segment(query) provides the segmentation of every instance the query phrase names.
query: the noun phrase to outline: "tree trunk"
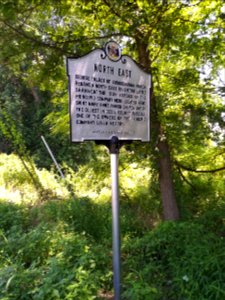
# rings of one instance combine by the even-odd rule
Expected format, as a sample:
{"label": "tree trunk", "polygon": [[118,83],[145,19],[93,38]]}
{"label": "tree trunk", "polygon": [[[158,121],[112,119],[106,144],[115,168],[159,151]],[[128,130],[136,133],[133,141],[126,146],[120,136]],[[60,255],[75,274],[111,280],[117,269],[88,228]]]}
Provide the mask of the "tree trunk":
{"label": "tree trunk", "polygon": [[160,128],[160,132],[159,139],[157,145],[159,152],[158,164],[159,166],[159,181],[162,200],[163,212],[165,221],[166,220],[175,220],[179,219],[179,212],[177,204],[175,195],[173,182],[172,177],[172,166],[169,147],[168,143],[165,137],[164,136],[162,128]]}
{"label": "tree trunk", "polygon": [[[163,213],[165,220],[179,220],[179,212],[176,200],[172,176],[172,165],[169,146],[164,133],[158,117],[156,98],[154,92],[154,87],[152,81],[151,90],[151,110],[150,114],[151,130],[151,136],[155,137],[157,142],[153,143],[156,145],[159,152],[156,158],[158,167],[159,177],[159,183],[162,201]],[[143,43],[139,38],[136,39],[137,44],[139,57],[139,61],[142,67],[147,71],[151,73],[151,65],[150,54],[147,47],[147,44]]]}

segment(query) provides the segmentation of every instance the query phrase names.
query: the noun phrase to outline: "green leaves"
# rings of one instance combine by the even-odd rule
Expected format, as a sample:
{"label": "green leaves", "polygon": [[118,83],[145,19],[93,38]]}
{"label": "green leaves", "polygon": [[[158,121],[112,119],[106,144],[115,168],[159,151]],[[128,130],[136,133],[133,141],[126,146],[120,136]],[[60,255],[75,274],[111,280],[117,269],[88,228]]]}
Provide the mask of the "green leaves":
{"label": "green leaves", "polygon": [[[122,3],[118,0],[54,1],[4,0],[0,7],[0,62],[2,70],[1,77],[3,83],[8,82],[8,84],[1,84],[0,99],[5,111],[18,121],[15,134],[16,146],[24,139],[23,143],[35,157],[40,166],[50,166],[51,162],[46,157],[40,146],[39,134],[45,133],[54,147],[59,161],[77,169],[79,164],[89,162],[92,156],[95,164],[97,157],[106,164],[106,158],[92,149],[94,145],[69,145],[68,98],[67,81],[64,56],[80,56],[95,48],[99,48],[110,39],[116,39],[124,48],[124,53],[132,56],[152,74],[154,90],[155,107],[152,111],[152,119],[156,118],[163,128],[164,135],[155,134],[152,125],[152,149],[148,145],[137,148],[140,154],[129,153],[127,158],[122,157],[124,164],[132,158],[139,162],[144,161],[143,165],[148,165],[147,159],[151,156],[151,161],[159,157],[155,147],[161,138],[166,138],[170,147],[172,160],[193,168],[202,169],[220,168],[224,157],[223,144],[223,86],[218,84],[218,74],[224,66],[224,25],[222,13],[223,4],[220,0],[188,1],[151,1],[127,0]],[[190,181],[192,175],[186,175]],[[96,167],[96,173],[101,171]],[[211,157],[218,157],[212,161]]]}
{"label": "green leaves", "polygon": [[[223,254],[220,249],[224,241],[212,233],[208,232],[200,225],[192,223],[167,223],[161,224],[158,228],[147,234],[142,238],[128,241],[124,250],[124,254],[126,258],[124,269],[127,274],[125,283],[128,287],[123,296],[129,295],[129,299],[160,299],[164,297],[175,299],[179,299],[186,298],[195,300],[200,299],[220,299],[223,295],[224,284],[221,275],[221,270],[225,267],[220,258]],[[140,295],[146,295],[141,298]]]}

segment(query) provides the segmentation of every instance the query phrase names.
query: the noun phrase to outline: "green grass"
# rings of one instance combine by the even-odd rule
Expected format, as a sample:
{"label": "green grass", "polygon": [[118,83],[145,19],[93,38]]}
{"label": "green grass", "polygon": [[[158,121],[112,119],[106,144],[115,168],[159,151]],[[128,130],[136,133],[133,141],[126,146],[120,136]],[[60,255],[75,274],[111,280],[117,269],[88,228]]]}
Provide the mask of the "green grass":
{"label": "green grass", "polygon": [[[15,300],[28,299],[41,300],[74,299],[78,300],[105,299],[113,293],[112,280],[112,267],[111,206],[110,201],[97,201],[89,197],[71,196],[64,185],[50,172],[37,170],[41,181],[48,181],[48,189],[54,191],[41,200],[37,198],[33,199],[29,193],[24,195],[23,201],[14,201],[18,199],[3,197],[0,201],[0,300]],[[202,300],[207,299],[218,300],[225,299],[225,244],[224,237],[225,229],[224,214],[225,206],[221,201],[219,206],[196,217],[182,222],[159,222],[158,218],[154,219],[155,213],[154,209],[152,215],[144,213],[138,205],[138,201],[146,206],[148,197],[142,188],[135,193],[122,196],[120,213],[122,248],[121,256],[122,266],[122,300]],[[18,159],[14,156],[7,156],[7,162],[3,163],[6,156],[0,155],[0,185],[7,189],[21,192],[22,191],[35,190],[22,167],[14,170],[12,166]],[[61,187],[66,193],[57,196],[56,189]],[[12,175],[7,173],[12,171],[15,176],[15,182]],[[147,225],[147,217],[152,221]],[[155,220],[158,224],[153,226]]]}

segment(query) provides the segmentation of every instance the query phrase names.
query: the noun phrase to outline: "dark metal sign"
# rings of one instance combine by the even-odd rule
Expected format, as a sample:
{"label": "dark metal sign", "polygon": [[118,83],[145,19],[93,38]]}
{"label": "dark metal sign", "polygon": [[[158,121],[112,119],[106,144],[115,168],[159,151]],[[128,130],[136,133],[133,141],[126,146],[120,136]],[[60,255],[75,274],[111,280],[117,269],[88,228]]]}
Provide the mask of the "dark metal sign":
{"label": "dark metal sign", "polygon": [[81,142],[87,140],[110,140],[114,135],[120,140],[131,140],[150,141],[150,88],[151,76],[139,68],[139,66],[128,56],[121,55],[121,49],[118,44],[112,41],[106,44],[104,49],[98,49],[94,50],[85,56],[78,58],[67,58],[67,71],[69,78],[70,108],[71,136],[72,142]]}

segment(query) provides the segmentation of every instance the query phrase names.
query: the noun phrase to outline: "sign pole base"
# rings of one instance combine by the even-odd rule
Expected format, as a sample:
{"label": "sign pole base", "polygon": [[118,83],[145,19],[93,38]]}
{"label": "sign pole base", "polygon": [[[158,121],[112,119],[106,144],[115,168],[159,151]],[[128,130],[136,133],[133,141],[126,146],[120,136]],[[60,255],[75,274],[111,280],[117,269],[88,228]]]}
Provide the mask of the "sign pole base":
{"label": "sign pole base", "polygon": [[114,275],[113,279],[114,289],[114,300],[119,300],[120,298],[121,289],[120,284],[120,232],[119,211],[119,186],[118,165],[118,158],[119,154],[117,153],[110,153],[111,167],[112,192],[112,224],[113,246],[113,271]]}
{"label": "sign pole base", "polygon": [[130,144],[132,141],[129,140],[125,141],[119,141],[118,137],[114,136],[110,140],[106,141],[94,141],[98,144],[102,144],[106,146],[109,150],[110,154],[111,170],[111,175],[112,197],[112,228],[113,248],[112,246],[113,254],[113,276],[114,296],[114,300],[120,300],[121,290],[121,280],[120,276],[121,272],[120,245],[120,232],[119,209],[119,178],[118,171],[119,151],[122,146],[126,144]]}
{"label": "sign pole base", "polygon": [[112,225],[113,249],[113,276],[114,296],[114,300],[120,300],[121,289],[120,280],[121,265],[120,258],[120,233],[119,210],[119,179],[118,170],[119,152],[120,146],[118,137],[113,136],[107,145],[110,153],[111,171],[111,175],[112,197]]}

